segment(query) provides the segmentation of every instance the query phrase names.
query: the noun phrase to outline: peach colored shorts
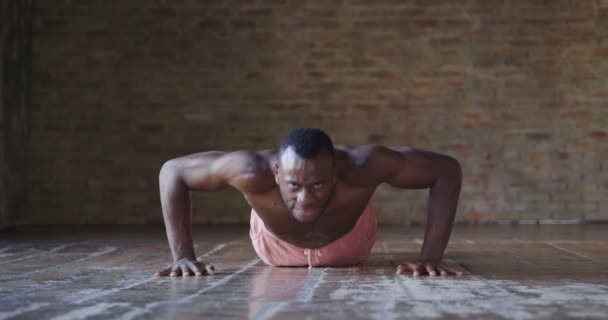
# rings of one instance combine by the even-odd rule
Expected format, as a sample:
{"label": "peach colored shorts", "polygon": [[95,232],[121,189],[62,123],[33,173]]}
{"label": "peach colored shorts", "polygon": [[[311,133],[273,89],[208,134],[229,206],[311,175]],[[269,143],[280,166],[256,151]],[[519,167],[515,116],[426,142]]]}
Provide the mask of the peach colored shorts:
{"label": "peach colored shorts", "polygon": [[360,216],[356,224],[351,231],[326,246],[315,249],[300,248],[280,239],[266,228],[264,222],[252,208],[250,224],[250,235],[254,249],[258,255],[268,266],[307,266],[311,267],[326,266],[351,266],[362,262],[369,257],[376,238],[377,222],[377,214],[369,204]]}

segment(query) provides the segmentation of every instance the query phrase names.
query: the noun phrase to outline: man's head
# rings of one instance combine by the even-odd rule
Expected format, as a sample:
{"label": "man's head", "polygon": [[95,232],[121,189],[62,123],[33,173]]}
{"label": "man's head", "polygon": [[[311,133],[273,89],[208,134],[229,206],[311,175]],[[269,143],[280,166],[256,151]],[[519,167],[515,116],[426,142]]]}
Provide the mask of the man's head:
{"label": "man's head", "polygon": [[332,194],[336,179],[333,143],[327,134],[320,129],[308,128],[299,128],[289,132],[280,145],[278,161],[274,169],[276,183],[278,184],[283,201],[295,219],[304,223],[311,223],[317,220],[324,211]]}

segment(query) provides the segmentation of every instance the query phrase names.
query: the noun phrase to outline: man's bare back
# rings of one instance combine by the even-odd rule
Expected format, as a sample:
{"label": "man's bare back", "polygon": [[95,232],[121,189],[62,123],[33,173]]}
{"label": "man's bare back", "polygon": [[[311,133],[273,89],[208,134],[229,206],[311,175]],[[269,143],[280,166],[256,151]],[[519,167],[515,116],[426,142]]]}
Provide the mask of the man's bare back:
{"label": "man's bare back", "polygon": [[223,152],[219,151],[203,152],[171,160],[163,165],[159,179],[162,206],[165,224],[174,262],[173,266],[157,274],[173,276],[212,273],[212,266],[196,261],[191,236],[191,210],[190,191],[214,191],[229,187],[239,190],[264,223],[267,229],[282,240],[301,248],[320,248],[336,240],[351,230],[364,210],[377,187],[384,182],[397,188],[410,189],[430,188],[428,221],[425,239],[419,261],[404,263],[399,266],[397,273],[409,272],[413,274],[445,275],[459,272],[442,263],[441,259],[450,235],[461,185],[461,172],[459,164],[455,159],[435,153],[407,147],[387,147],[376,145],[367,145],[355,147],[334,146],[322,131],[314,129],[299,129],[300,136],[325,137],[329,147],[323,148],[310,143],[299,145],[297,136],[291,146],[284,141],[279,150]]}

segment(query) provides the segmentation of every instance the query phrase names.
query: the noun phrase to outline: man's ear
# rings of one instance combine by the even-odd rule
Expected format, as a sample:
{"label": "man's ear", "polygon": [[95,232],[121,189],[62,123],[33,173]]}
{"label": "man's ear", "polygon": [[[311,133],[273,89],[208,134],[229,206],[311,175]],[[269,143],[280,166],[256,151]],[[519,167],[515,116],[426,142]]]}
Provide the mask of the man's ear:
{"label": "man's ear", "polygon": [[278,185],[279,184],[279,180],[278,182],[279,176],[278,167],[278,163],[274,163],[273,170],[275,181]]}
{"label": "man's ear", "polygon": [[332,169],[332,176],[333,184],[336,184],[337,180],[338,171],[336,166],[336,162],[334,158],[332,161],[333,166]]}

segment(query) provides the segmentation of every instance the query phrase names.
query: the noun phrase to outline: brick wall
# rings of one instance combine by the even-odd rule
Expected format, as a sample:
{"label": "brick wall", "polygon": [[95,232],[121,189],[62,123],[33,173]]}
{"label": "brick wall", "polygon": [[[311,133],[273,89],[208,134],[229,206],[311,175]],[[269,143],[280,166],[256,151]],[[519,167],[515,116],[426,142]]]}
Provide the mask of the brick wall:
{"label": "brick wall", "polygon": [[[143,2],[130,1],[39,1],[34,11],[33,99],[32,114],[32,200],[21,223],[160,223],[157,174],[162,162],[174,157],[205,150],[273,147],[290,127],[317,126],[329,131],[336,143],[406,145],[447,153],[462,161],[465,179],[457,220],[466,221],[608,220],[608,32],[608,5],[607,1],[369,1],[365,0],[305,1],[260,0]],[[381,222],[404,223],[424,221],[427,191],[403,191],[381,188],[372,202],[381,210]],[[218,194],[194,194],[194,221],[200,223],[248,222],[247,206],[237,192],[227,191]]]}
{"label": "brick wall", "polygon": [[29,123],[28,114],[31,97],[31,42],[32,38],[31,29],[31,1],[0,0],[0,228],[11,226],[25,214],[24,210],[28,193],[27,177],[28,171],[28,137]]}

